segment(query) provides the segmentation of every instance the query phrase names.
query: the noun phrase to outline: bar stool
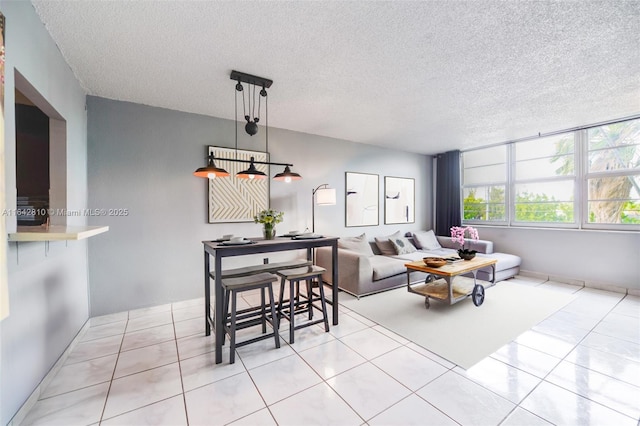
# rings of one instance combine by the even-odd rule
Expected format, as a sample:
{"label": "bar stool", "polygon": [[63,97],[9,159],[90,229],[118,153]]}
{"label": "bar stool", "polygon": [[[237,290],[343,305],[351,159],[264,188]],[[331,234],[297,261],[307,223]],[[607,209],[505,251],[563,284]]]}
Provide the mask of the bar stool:
{"label": "bar stool", "polygon": [[[274,337],[276,348],[280,348],[280,343],[278,329],[278,321],[274,301],[274,296],[272,283],[279,279],[276,275],[269,273],[261,273],[240,277],[222,279],[222,286],[226,295],[224,306],[224,313],[225,317],[224,326],[225,333],[229,333],[230,339],[230,362],[232,365],[235,361],[235,348],[242,346],[272,337]],[[238,293],[245,291],[253,290],[254,289],[261,289],[261,306],[259,312],[252,310],[237,311],[237,299]],[[262,335],[236,344],[236,330],[258,325],[262,325]],[[269,291],[269,300],[271,319],[268,318],[266,309],[265,298],[265,290]],[[274,331],[266,335],[266,324],[268,321],[271,325]],[[231,300],[231,310],[229,313],[229,304]]]}
{"label": "bar stool", "polygon": [[[329,324],[326,306],[326,301],[321,276],[327,270],[316,265],[312,265],[306,267],[276,271],[276,274],[281,277],[280,294],[278,308],[278,326],[282,317],[286,318],[290,323],[290,343],[294,343],[294,330],[324,322],[325,327],[325,331],[329,332]],[[308,312],[308,318],[310,321],[299,325],[295,325],[295,314],[304,312]],[[299,287],[299,283],[303,280],[306,281],[307,291],[307,295],[305,296],[294,290]],[[289,280],[289,295],[288,306],[284,302],[285,282]],[[322,312],[323,318],[312,322],[314,308]],[[319,294],[314,293],[312,282],[316,278],[319,282]],[[318,301],[322,302],[320,307],[312,303]],[[300,301],[296,299],[303,296],[306,300]],[[306,307],[301,309],[300,306],[306,304]]]}

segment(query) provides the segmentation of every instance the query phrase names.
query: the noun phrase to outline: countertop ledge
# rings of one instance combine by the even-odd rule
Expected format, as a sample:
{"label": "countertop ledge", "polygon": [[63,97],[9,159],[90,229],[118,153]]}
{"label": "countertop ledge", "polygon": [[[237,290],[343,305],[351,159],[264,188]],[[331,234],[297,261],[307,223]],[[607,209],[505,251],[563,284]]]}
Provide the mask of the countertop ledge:
{"label": "countertop ledge", "polygon": [[109,231],[109,226],[69,226],[53,225],[46,228],[39,226],[19,226],[16,233],[8,233],[8,238],[9,242],[45,241],[80,240],[88,238]]}

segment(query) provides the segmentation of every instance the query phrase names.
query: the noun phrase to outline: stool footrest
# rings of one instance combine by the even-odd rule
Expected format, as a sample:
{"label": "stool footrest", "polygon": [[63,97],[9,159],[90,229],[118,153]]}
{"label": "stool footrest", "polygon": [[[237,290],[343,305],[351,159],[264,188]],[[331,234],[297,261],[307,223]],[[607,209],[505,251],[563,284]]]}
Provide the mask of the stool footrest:
{"label": "stool footrest", "polygon": [[[252,318],[254,319],[245,320],[236,323],[236,328],[237,330],[251,327],[262,324],[262,319],[260,318]],[[271,320],[267,320],[268,323]]]}
{"label": "stool footrest", "polygon": [[270,333],[263,335],[252,338],[235,344],[236,347],[240,347],[243,346],[263,340],[274,337],[274,333]]}
{"label": "stool footrest", "polygon": [[325,322],[325,320],[321,318],[321,319],[311,321],[298,325],[295,326],[294,329],[295,330],[301,329],[309,326]]}

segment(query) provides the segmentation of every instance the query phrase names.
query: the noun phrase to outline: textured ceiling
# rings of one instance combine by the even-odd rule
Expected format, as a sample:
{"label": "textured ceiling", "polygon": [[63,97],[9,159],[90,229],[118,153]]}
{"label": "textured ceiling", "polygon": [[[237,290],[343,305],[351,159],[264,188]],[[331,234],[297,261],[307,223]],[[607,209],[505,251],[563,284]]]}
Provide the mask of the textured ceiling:
{"label": "textured ceiling", "polygon": [[275,2],[219,1],[32,1],[34,7],[87,93],[101,97],[232,119],[234,115],[234,85],[228,76],[232,69],[273,79],[274,83],[269,92],[269,126],[429,154],[491,144],[640,113],[640,1],[424,1],[420,2],[318,1]]}

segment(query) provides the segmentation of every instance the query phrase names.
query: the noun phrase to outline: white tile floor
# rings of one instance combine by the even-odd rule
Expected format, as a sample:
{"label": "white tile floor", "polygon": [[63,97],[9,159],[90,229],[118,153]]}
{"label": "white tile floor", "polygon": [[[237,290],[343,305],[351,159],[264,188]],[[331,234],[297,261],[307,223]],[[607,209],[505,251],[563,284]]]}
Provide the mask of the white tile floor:
{"label": "white tile floor", "polygon": [[[297,331],[295,344],[288,344],[287,322],[281,324],[282,347],[276,350],[271,339],[237,349],[236,364],[228,364],[228,345],[224,350],[224,363],[215,365],[212,336],[204,337],[201,299],[93,318],[87,331],[21,424],[78,425],[224,425],[307,425],[316,424],[339,425],[456,425],[640,425],[640,297],[516,277],[503,285],[539,285],[578,295],[575,301],[466,371],[432,353],[341,306],[340,324],[327,333],[318,325]],[[241,305],[248,306],[258,298],[248,296]]]}

